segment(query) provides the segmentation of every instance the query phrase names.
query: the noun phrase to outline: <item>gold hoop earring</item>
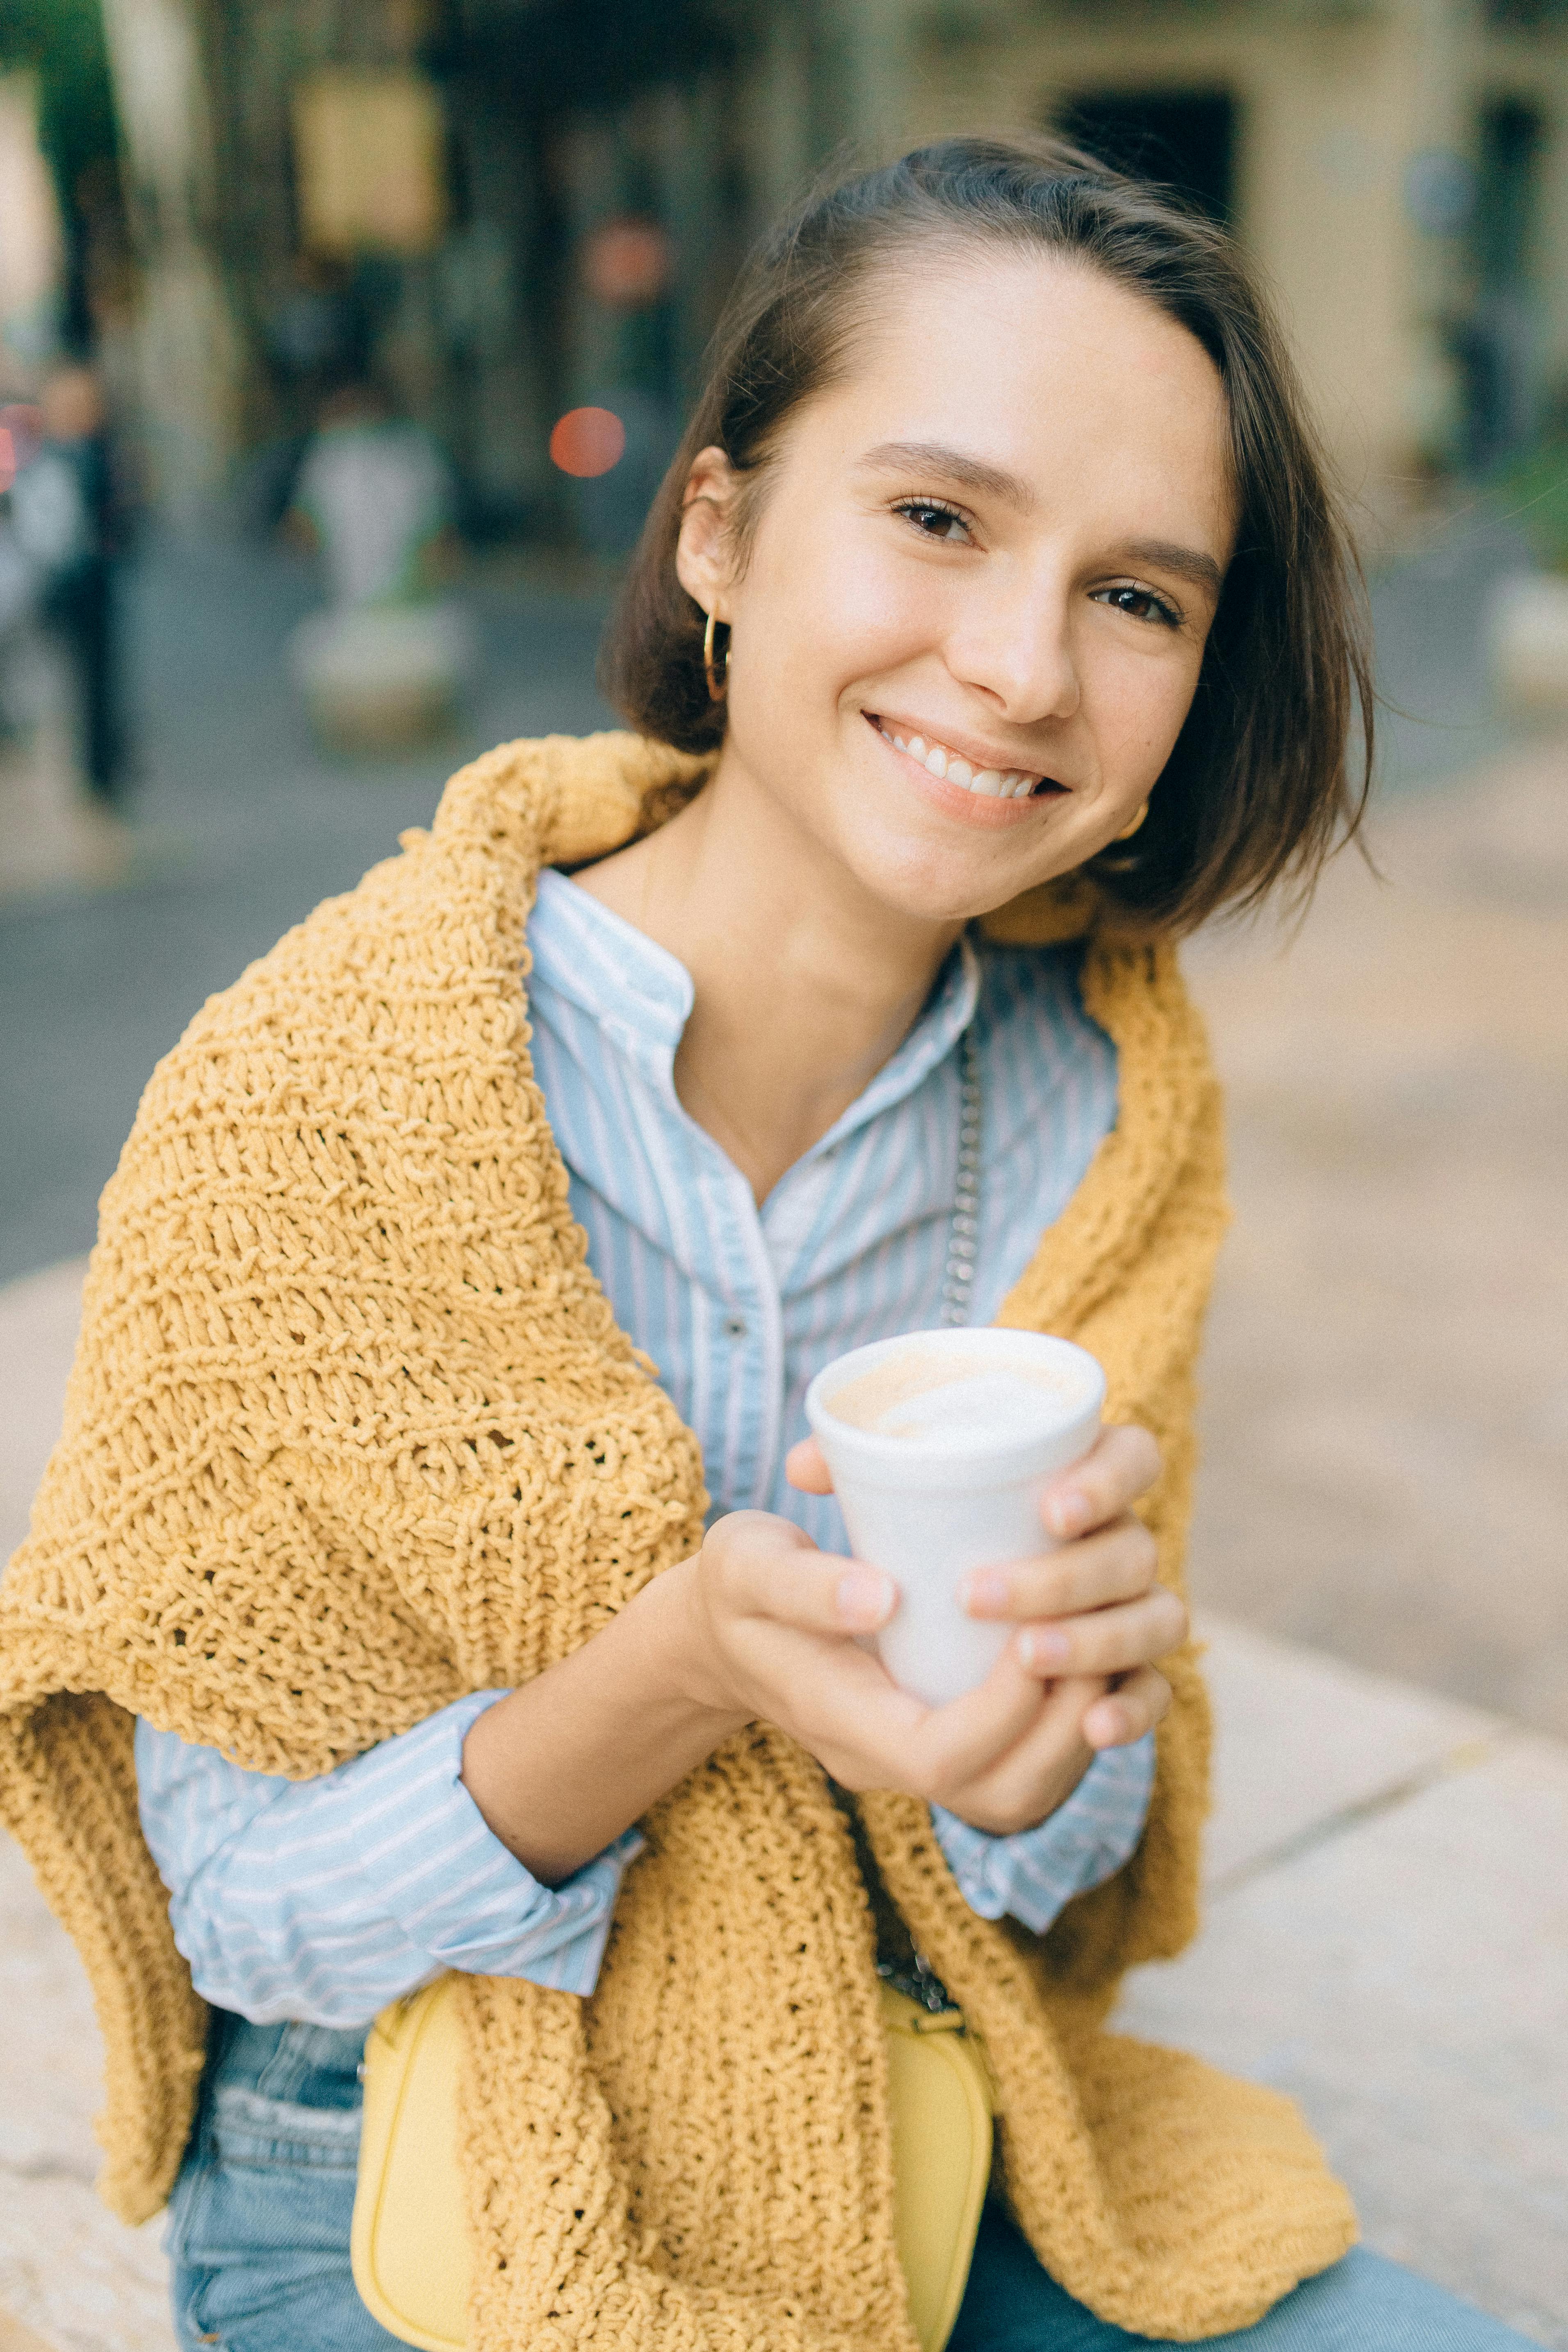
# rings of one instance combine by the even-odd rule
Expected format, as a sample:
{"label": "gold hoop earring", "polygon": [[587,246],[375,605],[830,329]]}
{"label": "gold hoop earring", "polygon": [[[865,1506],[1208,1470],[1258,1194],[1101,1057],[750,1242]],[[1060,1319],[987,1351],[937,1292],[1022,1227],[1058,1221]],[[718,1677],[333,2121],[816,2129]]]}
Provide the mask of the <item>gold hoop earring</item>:
{"label": "gold hoop earring", "polygon": [[1114,837],[1118,842],[1129,840],[1137,834],[1146,820],[1150,805],[1150,800],[1146,799],[1130,823]]}
{"label": "gold hoop earring", "polygon": [[729,644],[725,646],[722,673],[719,671],[713,656],[717,616],[710,611],[707,616],[703,640],[703,662],[710,698],[716,703],[724,699],[727,689],[730,654]]}

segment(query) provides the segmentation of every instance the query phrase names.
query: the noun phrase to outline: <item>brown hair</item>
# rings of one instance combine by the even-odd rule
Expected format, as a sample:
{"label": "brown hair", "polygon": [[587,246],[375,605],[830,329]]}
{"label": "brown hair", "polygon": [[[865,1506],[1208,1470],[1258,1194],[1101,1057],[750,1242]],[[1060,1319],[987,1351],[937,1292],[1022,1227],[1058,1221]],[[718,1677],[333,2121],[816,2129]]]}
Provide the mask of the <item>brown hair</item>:
{"label": "brown hair", "polygon": [[[726,722],[707,691],[701,648],[704,615],[676,577],[674,557],[689,467],[700,449],[714,445],[760,489],[787,417],[800,403],[843,377],[874,268],[921,236],[1004,244],[1071,257],[1147,299],[1190,331],[1215,363],[1226,390],[1239,532],[1190,711],[1137,835],[1090,861],[1096,881],[1128,912],[1169,930],[1189,929],[1223,905],[1253,905],[1281,880],[1306,895],[1328,855],[1360,825],[1372,770],[1373,695],[1362,576],[1290,359],[1250,270],[1229,236],[1173,197],[1128,179],[1055,138],[951,137],[823,188],[757,248],[740,278],[715,333],[705,386],[650,512],[603,649],[605,692],[634,726],[688,752],[717,749]],[[1363,751],[1353,779],[1346,754],[1353,725]],[[738,520],[743,545],[757,507],[749,498]]]}

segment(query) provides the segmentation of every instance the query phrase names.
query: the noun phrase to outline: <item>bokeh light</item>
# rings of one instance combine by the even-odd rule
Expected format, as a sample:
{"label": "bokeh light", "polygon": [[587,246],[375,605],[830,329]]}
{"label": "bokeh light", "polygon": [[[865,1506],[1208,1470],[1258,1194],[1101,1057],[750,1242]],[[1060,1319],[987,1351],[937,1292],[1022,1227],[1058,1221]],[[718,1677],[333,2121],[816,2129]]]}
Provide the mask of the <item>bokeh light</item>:
{"label": "bokeh light", "polygon": [[653,304],[667,290],[674,272],[674,247],[668,235],[656,222],[632,216],[621,216],[605,222],[585,239],[582,255],[583,278],[592,295],[611,307],[633,309]]}
{"label": "bokeh light", "polygon": [[36,452],[42,435],[42,415],[37,405],[31,403],[13,403],[0,406],[0,491],[8,487],[16,471],[28,461]]}
{"label": "bokeh light", "polygon": [[584,406],[567,411],[556,423],[550,436],[549,450],[552,463],[562,471],[577,478],[592,478],[610,472],[624,454],[626,437],[624,423],[613,411],[598,406]]}

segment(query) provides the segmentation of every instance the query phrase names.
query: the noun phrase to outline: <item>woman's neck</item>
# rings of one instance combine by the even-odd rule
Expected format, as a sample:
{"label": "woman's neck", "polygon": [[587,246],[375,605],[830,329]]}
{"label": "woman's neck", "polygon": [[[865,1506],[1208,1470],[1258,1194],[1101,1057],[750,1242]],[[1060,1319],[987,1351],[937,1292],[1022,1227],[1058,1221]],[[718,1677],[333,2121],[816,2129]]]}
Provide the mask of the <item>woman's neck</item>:
{"label": "woman's neck", "polygon": [[869,896],[855,877],[744,774],[721,759],[714,777],[691,804],[656,833],[577,876],[579,885],[679,959],[694,982],[694,1006],[675,1060],[675,1083],[682,1105],[746,1176],[760,1204],[782,1176],[837,1119],[896,1050],[915,1022],[962,925],[908,921]]}

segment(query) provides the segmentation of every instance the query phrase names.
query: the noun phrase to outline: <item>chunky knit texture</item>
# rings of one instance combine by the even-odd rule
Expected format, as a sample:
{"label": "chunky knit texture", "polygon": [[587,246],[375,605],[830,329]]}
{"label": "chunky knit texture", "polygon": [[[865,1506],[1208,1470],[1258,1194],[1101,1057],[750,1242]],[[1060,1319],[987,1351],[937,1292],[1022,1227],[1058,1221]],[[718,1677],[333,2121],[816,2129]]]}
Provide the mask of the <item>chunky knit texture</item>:
{"label": "chunky knit texture", "polygon": [[[105,2196],[132,2220],[164,2200],[188,2132],[205,2029],[136,1819],[133,1714],[272,1773],[316,1775],[473,1688],[523,1682],[591,1636],[652,1576],[696,1548],[704,1502],[698,1451],[593,1280],[527,1057],[524,924],[539,867],[602,855],[689,794],[701,771],[661,746],[610,736],[505,746],[454,778],[435,822],[206,1005],[153,1076],[103,1207],[62,1439],[0,1596],[0,1809],[89,1969],[108,2048]],[[895,2245],[871,1917],[849,1830],[814,1760],[762,1725],[734,1738],[653,1811],[591,2002],[509,1979],[468,1979],[465,2161],[476,2255],[471,2339],[479,2352],[606,2344],[631,2352],[912,2352]],[[1070,1907],[1044,1941],[973,1915],[948,1874],[922,1804],[889,1793],[861,1802],[886,1890],[988,2044],[1001,2088],[1000,2164],[1013,2210],[1056,2278],[1109,2321],[1180,2339],[1240,2327],[1352,2242],[1351,2210],[1288,2101],[1102,2029],[1122,1969],[1179,1949],[1193,1933],[1208,1724],[1192,1654],[1178,1657],[1148,1833],[1123,1873]],[[1193,1359],[1224,1209],[1217,1089],[1171,950],[1090,938],[1084,995],[1120,1055],[1121,1115],[1083,1185],[1008,1303],[1004,1320],[1075,1337],[1106,1364],[1111,1413],[1154,1428],[1166,1465],[1147,1512],[1174,1585],[1189,1499]],[[1009,937],[1045,937],[1082,923],[1082,902],[1050,892],[1006,912]]]}

